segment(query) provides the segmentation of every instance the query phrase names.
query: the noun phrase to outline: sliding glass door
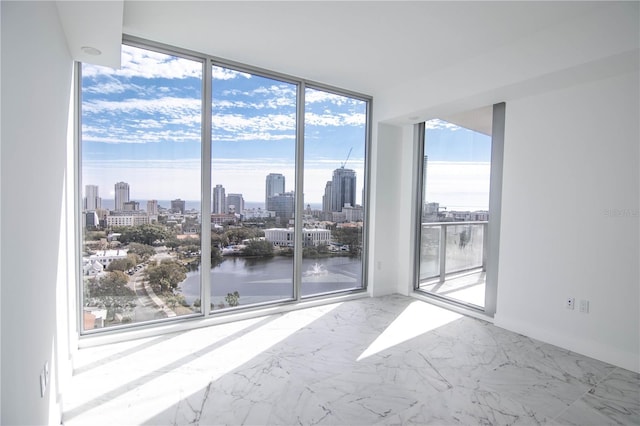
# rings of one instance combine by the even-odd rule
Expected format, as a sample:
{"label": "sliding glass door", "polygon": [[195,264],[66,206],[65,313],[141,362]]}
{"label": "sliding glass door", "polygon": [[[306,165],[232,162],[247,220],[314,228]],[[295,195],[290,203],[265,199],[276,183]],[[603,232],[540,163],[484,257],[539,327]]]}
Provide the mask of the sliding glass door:
{"label": "sliding glass door", "polygon": [[495,117],[503,127],[504,109],[498,111],[499,116],[494,117],[494,107],[488,107],[473,112],[454,116],[450,120],[436,119],[428,121],[421,127],[422,135],[420,165],[420,177],[421,199],[419,213],[417,282],[416,289],[438,298],[487,312],[487,300],[492,311],[495,301],[495,276],[498,252],[495,230],[499,223],[499,198],[501,177],[502,137],[496,138],[493,129]]}

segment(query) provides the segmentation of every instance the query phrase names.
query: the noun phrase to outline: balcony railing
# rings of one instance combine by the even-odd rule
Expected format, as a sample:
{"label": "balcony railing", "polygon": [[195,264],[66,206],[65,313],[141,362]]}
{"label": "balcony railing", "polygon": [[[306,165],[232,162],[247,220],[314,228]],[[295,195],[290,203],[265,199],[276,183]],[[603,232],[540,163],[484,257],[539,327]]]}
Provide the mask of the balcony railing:
{"label": "balcony railing", "polygon": [[486,271],[486,254],[487,250],[486,239],[488,221],[469,221],[467,222],[429,222],[421,224],[420,275],[420,283],[438,281],[442,283],[453,274],[457,274],[469,271]]}

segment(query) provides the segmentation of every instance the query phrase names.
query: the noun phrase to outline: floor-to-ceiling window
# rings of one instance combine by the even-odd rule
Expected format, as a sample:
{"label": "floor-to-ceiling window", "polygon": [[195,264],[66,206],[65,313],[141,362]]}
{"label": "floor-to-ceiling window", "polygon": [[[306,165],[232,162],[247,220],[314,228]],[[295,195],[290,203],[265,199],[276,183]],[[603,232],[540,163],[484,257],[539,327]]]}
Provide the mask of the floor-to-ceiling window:
{"label": "floor-to-ceiling window", "polygon": [[[185,297],[181,287],[189,275],[196,274],[200,262],[201,126],[203,62],[123,44],[121,70],[83,64],[81,71],[81,165],[80,169],[82,190],[82,328],[86,330],[171,318],[200,312],[200,305]],[[195,278],[196,293],[200,293],[200,280]]]}
{"label": "floor-to-ceiling window", "polygon": [[118,70],[81,64],[79,190],[81,194],[81,322],[83,332],[202,315],[265,304],[297,301],[306,297],[365,288],[366,160],[369,130],[369,97],[320,87],[298,79],[159,45],[136,40],[122,46],[122,68]]}
{"label": "floor-to-ceiling window", "polygon": [[211,302],[214,310],[281,300],[291,300],[294,296],[293,228],[295,216],[296,110],[297,86],[293,83],[281,81],[247,72],[240,72],[221,66],[212,66],[212,143],[211,166],[212,188],[212,237]]}
{"label": "floor-to-ceiling window", "polygon": [[498,255],[494,229],[499,225],[499,201],[502,149],[501,129],[498,129],[499,138],[493,137],[494,114],[503,127],[504,110],[500,105],[496,112],[496,107],[488,107],[469,113],[464,113],[449,119],[434,119],[426,122],[419,127],[421,134],[419,174],[420,202],[418,211],[417,290],[441,299],[491,313],[495,302],[495,262],[491,263]]}
{"label": "floor-to-ceiling window", "polygon": [[340,290],[363,288],[363,240],[365,180],[366,124],[367,103],[360,99],[315,88],[307,88],[305,92],[304,183],[305,207],[302,234],[303,255],[302,272],[302,296],[310,296]]}

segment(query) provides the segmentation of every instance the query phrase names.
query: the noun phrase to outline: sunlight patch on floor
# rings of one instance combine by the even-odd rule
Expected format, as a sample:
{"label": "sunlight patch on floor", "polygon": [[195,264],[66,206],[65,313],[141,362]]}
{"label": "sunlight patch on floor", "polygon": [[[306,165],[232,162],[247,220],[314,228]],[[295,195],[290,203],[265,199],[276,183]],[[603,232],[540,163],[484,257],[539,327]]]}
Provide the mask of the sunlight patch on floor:
{"label": "sunlight patch on floor", "polygon": [[462,317],[462,315],[419,301],[414,301],[395,319],[357,359],[359,361],[373,355],[435,329],[458,319]]}

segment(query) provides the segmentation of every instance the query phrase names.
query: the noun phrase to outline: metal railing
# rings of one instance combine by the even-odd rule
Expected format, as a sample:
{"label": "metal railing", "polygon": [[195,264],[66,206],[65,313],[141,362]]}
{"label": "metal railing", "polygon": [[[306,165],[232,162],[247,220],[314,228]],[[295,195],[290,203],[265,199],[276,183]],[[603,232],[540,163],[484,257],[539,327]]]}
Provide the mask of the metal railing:
{"label": "metal railing", "polygon": [[421,224],[420,267],[420,282],[437,279],[441,282],[445,281],[446,277],[452,274],[481,269],[486,271],[487,245],[487,221],[468,221],[464,222],[427,222]]}

